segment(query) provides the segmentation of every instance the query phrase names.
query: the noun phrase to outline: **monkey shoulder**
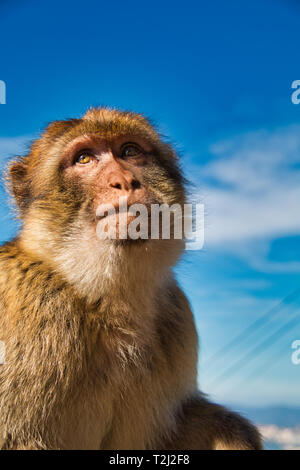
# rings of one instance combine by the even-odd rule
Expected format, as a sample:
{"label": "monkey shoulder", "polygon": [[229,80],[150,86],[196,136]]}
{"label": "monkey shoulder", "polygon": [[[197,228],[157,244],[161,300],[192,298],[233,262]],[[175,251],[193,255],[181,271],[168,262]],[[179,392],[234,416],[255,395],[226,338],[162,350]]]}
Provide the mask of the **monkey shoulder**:
{"label": "monkey shoulder", "polygon": [[170,279],[167,286],[164,287],[160,292],[157,298],[158,322],[164,329],[172,330],[174,335],[182,337],[182,336],[189,335],[195,336],[196,332],[193,314],[188,300],[183,291],[174,279]]}
{"label": "monkey shoulder", "polygon": [[198,338],[192,312],[188,301],[184,293],[173,278],[166,289],[157,298],[158,306],[157,331],[162,352],[168,360],[171,365],[175,367],[181,368],[180,373],[183,374],[183,366],[195,373],[198,353]]}

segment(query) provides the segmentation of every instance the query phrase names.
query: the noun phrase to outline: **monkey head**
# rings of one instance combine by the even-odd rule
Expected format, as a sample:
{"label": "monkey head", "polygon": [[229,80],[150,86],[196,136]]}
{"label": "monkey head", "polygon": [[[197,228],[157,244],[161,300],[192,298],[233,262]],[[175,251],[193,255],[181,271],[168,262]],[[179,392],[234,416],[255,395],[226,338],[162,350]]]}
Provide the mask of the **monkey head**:
{"label": "monkey head", "polygon": [[[11,191],[16,201],[23,224],[20,239],[24,248],[42,256],[68,274],[68,279],[86,278],[90,270],[99,271],[96,266],[105,264],[110,275],[113,267],[122,264],[125,271],[130,264],[139,264],[156,266],[155,272],[174,263],[183,248],[183,241],[155,239],[140,240],[121,239],[119,231],[120,219],[120,200],[126,200],[128,208],[134,204],[144,204],[149,218],[151,204],[183,205],[185,201],[184,181],[178,163],[177,157],[170,145],[162,141],[160,136],[146,118],[139,114],[103,108],[90,109],[81,119],[73,119],[51,123],[40,138],[34,142],[28,155],[19,158],[12,162],[8,175]],[[116,238],[99,239],[97,232],[98,221],[110,216],[102,213],[100,219],[97,213],[98,207],[112,206],[116,212],[115,220],[117,225]],[[135,217],[127,214],[127,224]]]}

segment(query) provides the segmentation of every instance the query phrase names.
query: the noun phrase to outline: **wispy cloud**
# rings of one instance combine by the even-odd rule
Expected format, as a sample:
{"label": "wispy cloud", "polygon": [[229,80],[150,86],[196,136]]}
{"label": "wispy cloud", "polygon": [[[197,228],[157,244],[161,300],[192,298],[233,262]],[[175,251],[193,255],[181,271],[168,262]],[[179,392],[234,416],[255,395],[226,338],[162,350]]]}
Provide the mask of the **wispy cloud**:
{"label": "wispy cloud", "polygon": [[15,137],[0,137],[0,156],[1,160],[8,160],[16,155],[23,155],[27,150],[30,143],[32,139],[32,136],[17,136]]}
{"label": "wispy cloud", "polygon": [[278,237],[294,235],[300,235],[300,125],[293,125],[271,131],[260,131],[249,133],[212,145],[210,149],[211,159],[208,163],[197,169],[197,185],[201,184],[201,197],[204,197],[207,213],[206,222],[206,240],[207,246],[213,245],[215,249],[229,250],[248,260],[255,268],[266,271],[300,271],[300,262],[275,263],[267,259],[270,243]]}

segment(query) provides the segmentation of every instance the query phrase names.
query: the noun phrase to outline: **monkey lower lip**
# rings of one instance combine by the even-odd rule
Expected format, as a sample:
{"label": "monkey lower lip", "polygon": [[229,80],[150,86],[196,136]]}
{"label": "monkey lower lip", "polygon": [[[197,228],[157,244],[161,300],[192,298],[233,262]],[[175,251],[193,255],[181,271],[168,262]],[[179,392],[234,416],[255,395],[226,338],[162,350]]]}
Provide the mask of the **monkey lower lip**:
{"label": "monkey lower lip", "polygon": [[119,209],[116,209],[115,213],[111,214],[107,213],[105,213],[102,215],[97,215],[96,213],[96,220],[102,220],[109,217],[120,216],[125,216],[125,214],[127,218],[132,216],[129,211],[119,211]]}
{"label": "monkey lower lip", "polygon": [[129,239],[118,239],[112,240],[116,246],[130,246],[144,244],[149,241],[148,239],[144,239],[140,238],[136,239],[132,239],[128,238]]}

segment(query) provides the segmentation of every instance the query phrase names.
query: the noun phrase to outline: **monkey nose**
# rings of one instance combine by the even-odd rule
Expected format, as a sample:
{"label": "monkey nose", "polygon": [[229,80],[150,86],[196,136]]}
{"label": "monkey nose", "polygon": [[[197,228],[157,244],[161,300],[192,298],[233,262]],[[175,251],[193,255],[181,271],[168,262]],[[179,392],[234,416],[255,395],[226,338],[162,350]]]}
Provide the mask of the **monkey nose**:
{"label": "monkey nose", "polygon": [[140,182],[129,172],[111,172],[108,176],[107,180],[109,189],[110,188],[112,188],[126,192],[132,191],[136,189],[139,189],[141,186]]}

